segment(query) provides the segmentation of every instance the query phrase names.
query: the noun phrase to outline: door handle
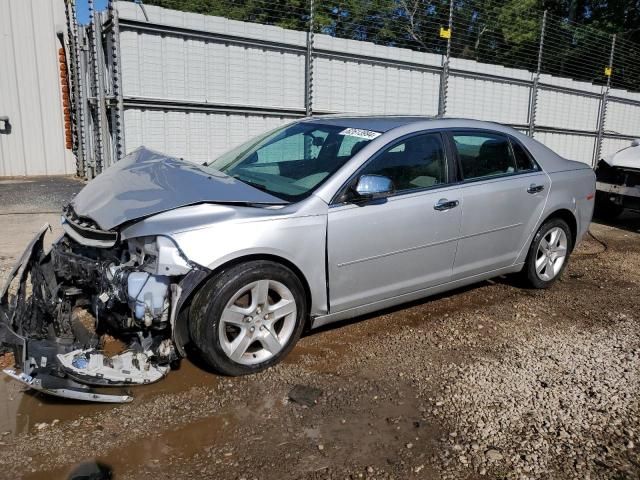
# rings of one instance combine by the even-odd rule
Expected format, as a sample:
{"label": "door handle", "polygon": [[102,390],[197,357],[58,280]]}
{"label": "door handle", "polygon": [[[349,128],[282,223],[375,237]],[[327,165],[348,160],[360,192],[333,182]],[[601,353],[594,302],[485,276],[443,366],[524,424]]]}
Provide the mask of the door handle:
{"label": "door handle", "polygon": [[450,201],[446,199],[441,199],[434,205],[434,209],[438,211],[444,211],[452,209],[458,206],[459,205],[459,201],[458,200],[454,200]]}
{"label": "door handle", "polygon": [[527,192],[531,194],[535,194],[540,192],[544,190],[544,185],[538,185],[532,184],[528,187]]}
{"label": "door handle", "polygon": [[9,117],[7,116],[0,116],[0,124],[1,122],[2,126],[0,129],[0,134],[7,134],[11,133],[11,125],[9,121]]}

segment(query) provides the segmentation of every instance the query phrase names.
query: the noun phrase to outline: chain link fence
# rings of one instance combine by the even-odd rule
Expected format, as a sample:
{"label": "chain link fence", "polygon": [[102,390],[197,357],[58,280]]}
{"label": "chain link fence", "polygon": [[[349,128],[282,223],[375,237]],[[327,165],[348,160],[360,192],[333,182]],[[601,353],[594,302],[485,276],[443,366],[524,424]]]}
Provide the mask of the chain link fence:
{"label": "chain link fence", "polygon": [[498,121],[528,133],[565,156],[594,164],[605,154],[614,152],[640,134],[640,47],[632,42],[553,15],[530,10],[516,2],[479,7],[472,2],[413,0],[244,0],[191,1],[173,0],[149,0],[156,5],[111,1],[107,12],[94,12],[90,1],[91,22],[86,27],[76,24],[73,1],[67,3],[71,88],[73,100],[74,147],[78,160],[78,174],[89,179],[142,143],[194,161],[210,160],[222,151],[263,130],[297,117],[335,113],[448,115]]}

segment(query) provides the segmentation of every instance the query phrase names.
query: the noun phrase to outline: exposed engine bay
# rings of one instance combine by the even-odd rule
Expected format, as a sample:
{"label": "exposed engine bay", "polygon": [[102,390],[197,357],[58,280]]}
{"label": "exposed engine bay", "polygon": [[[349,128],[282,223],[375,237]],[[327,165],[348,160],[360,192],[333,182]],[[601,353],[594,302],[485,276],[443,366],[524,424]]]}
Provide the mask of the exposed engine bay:
{"label": "exposed engine bay", "polygon": [[[183,257],[170,239],[162,236],[136,238],[114,244],[108,248],[82,245],[66,234],[56,241],[48,253],[44,251],[43,240],[48,228],[47,224],[38,233],[12,271],[0,294],[0,344],[13,351],[18,370],[6,369],[6,374],[30,387],[55,396],[103,402],[129,402],[133,397],[127,392],[115,395],[98,392],[94,387],[127,387],[155,382],[161,379],[169,372],[171,364],[179,359],[173,337],[174,310],[181,290],[180,281],[195,268]],[[104,352],[105,339],[116,338],[126,347],[116,354]]]}

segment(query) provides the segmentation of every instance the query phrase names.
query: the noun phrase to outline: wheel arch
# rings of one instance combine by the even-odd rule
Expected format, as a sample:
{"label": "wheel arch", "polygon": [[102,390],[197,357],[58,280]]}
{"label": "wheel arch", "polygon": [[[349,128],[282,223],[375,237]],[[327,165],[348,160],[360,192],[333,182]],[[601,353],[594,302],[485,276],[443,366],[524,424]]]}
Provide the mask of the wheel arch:
{"label": "wheel arch", "polygon": [[564,208],[559,208],[548,214],[540,224],[541,225],[550,220],[554,218],[558,218],[566,222],[570,229],[572,237],[571,246],[571,252],[575,246],[577,242],[578,226],[577,219],[575,215],[571,210]]}
{"label": "wheel arch", "polygon": [[308,315],[311,307],[312,297],[310,285],[308,280],[302,270],[291,260],[279,255],[270,253],[252,253],[239,256],[226,261],[212,270],[208,278],[218,274],[223,270],[239,264],[252,261],[265,260],[280,264],[290,269],[299,279],[302,283],[307,301],[307,315]]}
{"label": "wheel arch", "polygon": [[221,272],[236,265],[252,261],[265,260],[280,264],[290,269],[299,279],[303,287],[307,301],[306,310],[305,329],[311,326],[311,315],[310,315],[312,296],[309,282],[301,269],[290,260],[278,255],[266,253],[252,253],[229,259],[209,271],[198,270],[186,275],[180,283],[182,292],[176,305],[175,322],[173,330],[173,339],[180,354],[186,356],[184,346],[190,342],[189,325],[189,308],[194,296],[205,283]]}

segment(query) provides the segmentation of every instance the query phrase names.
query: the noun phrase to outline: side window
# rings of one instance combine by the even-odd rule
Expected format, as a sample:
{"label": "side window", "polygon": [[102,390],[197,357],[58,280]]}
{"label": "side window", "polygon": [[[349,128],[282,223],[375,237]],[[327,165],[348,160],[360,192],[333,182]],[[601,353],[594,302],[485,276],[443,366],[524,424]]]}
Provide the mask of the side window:
{"label": "side window", "polygon": [[510,149],[510,144],[508,139],[500,135],[479,133],[475,134],[453,134],[454,141],[460,160],[463,177],[465,180],[481,178],[512,173],[516,171],[516,164]]}
{"label": "side window", "polygon": [[534,163],[530,156],[518,142],[511,141],[511,143],[518,171],[531,171],[539,169],[535,163]]}
{"label": "side window", "polygon": [[424,134],[411,137],[386,149],[369,163],[360,174],[380,175],[388,177],[393,181],[396,191],[406,191],[425,188],[446,183],[447,175],[446,159],[440,134]]}

